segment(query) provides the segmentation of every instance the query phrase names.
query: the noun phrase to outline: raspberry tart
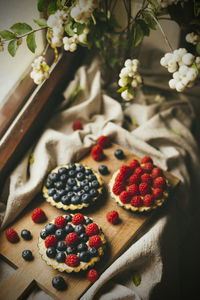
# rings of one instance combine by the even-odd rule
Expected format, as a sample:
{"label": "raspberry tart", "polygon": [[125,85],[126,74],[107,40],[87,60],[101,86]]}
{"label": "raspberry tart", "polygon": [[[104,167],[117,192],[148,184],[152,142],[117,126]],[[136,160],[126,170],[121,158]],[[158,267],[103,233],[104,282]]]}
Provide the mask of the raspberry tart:
{"label": "raspberry tart", "polygon": [[73,163],[65,165],[54,168],[48,176],[44,186],[43,187],[43,195],[47,202],[48,202],[53,206],[55,206],[60,209],[66,210],[79,210],[85,207],[87,207],[98,199],[102,193],[103,189],[103,183],[101,177],[93,169],[88,167],[85,165],[77,163]]}
{"label": "raspberry tart", "polygon": [[46,263],[61,272],[65,272],[69,273],[74,272],[78,272],[82,270],[86,270],[100,260],[101,257],[104,253],[106,242],[104,234],[100,226],[93,222],[93,219],[78,213],[76,214],[72,214],[59,216],[45,226],[45,228],[41,231],[38,243],[39,252]]}
{"label": "raspberry tart", "polygon": [[156,167],[153,163],[152,157],[148,156],[144,156],[140,161],[136,159],[132,159],[128,165],[122,165],[119,170],[114,173],[109,183],[109,187],[111,195],[120,206],[128,210],[135,212],[147,212],[155,209],[163,205],[163,204],[169,196],[169,191],[170,185],[161,168]]}

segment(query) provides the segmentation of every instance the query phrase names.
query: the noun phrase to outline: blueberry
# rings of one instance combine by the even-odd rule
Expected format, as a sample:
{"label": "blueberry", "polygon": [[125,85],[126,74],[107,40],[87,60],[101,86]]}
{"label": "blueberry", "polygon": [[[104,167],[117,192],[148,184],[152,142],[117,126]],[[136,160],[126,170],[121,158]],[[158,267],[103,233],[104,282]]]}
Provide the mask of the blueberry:
{"label": "blueberry", "polygon": [[77,195],[73,196],[72,196],[71,200],[71,204],[78,205],[76,204],[80,204],[81,200],[81,198]]}
{"label": "blueberry", "polygon": [[58,290],[65,290],[67,287],[67,285],[64,279],[60,276],[55,276],[52,280],[52,284],[54,288],[56,288]]}
{"label": "blueberry", "polygon": [[60,251],[65,251],[67,247],[66,243],[63,241],[58,241],[57,245],[57,249]]}
{"label": "blueberry", "polygon": [[69,172],[69,176],[73,178],[76,177],[76,171],[74,170],[70,170]]}
{"label": "blueberry", "polygon": [[55,257],[57,253],[56,249],[53,247],[49,247],[46,251],[46,255],[50,258],[55,258]]}
{"label": "blueberry", "polygon": [[72,187],[68,186],[65,187],[65,192],[67,193],[71,191],[72,191]]}
{"label": "blueberry", "polygon": [[85,185],[87,186],[84,186],[84,190],[87,194],[91,189],[92,188],[88,185]]}
{"label": "blueberry", "polygon": [[48,235],[48,233],[44,230],[45,231],[40,232],[40,237],[44,240]]}
{"label": "blueberry", "polygon": [[67,195],[70,199],[70,201],[72,197],[75,196],[75,193],[71,191],[67,193]]}
{"label": "blueberry", "polygon": [[63,174],[60,176],[60,180],[64,183],[66,183],[68,178],[69,177],[65,174]]}
{"label": "blueberry", "polygon": [[67,195],[65,195],[61,197],[61,202],[65,205],[69,205],[70,203],[70,197]]}
{"label": "blueberry", "polygon": [[84,180],[80,182],[80,186],[83,187],[89,185],[89,183],[88,179],[84,179]]}
{"label": "blueberry", "polygon": [[70,222],[72,220],[72,216],[71,215],[67,215],[65,216],[66,222]]}
{"label": "blueberry", "polygon": [[80,261],[87,262],[91,261],[90,260],[90,256],[88,252],[84,251],[79,253],[79,257]]}
{"label": "blueberry", "polygon": [[66,256],[64,252],[58,252],[55,257],[56,261],[60,263],[65,262],[66,258]]}
{"label": "blueberry", "polygon": [[67,234],[73,232],[74,230],[73,226],[70,224],[66,224],[68,225],[65,225],[64,229]]}
{"label": "blueberry", "polygon": [[76,166],[76,170],[77,172],[81,172],[84,173],[85,172],[85,168],[84,165],[80,164],[81,165]]}
{"label": "blueberry", "polygon": [[80,243],[77,247],[77,252],[80,252],[85,251],[89,248],[88,247],[85,243]]}
{"label": "blueberry", "polygon": [[79,181],[81,181],[85,179],[85,177],[84,173],[80,172],[78,172],[76,176]]}
{"label": "blueberry", "polygon": [[93,189],[90,190],[90,194],[92,198],[93,196],[93,198],[98,196],[99,192],[98,194],[98,190],[93,188]]}
{"label": "blueberry", "polygon": [[90,174],[89,176],[88,174],[88,180],[90,181],[97,180],[96,176],[94,174]]}
{"label": "blueberry", "polygon": [[29,261],[31,261],[33,258],[32,252],[29,250],[23,250],[22,252],[22,256],[24,260]]}
{"label": "blueberry", "polygon": [[61,198],[60,194],[57,193],[53,195],[53,199],[55,202],[59,202],[60,200],[60,196]]}
{"label": "blueberry", "polygon": [[92,174],[93,173],[91,169],[85,169],[85,174],[88,175]]}
{"label": "blueberry", "polygon": [[50,223],[45,226],[45,230],[49,236],[49,234],[54,234],[57,229],[56,225],[52,223]]}
{"label": "blueberry", "polygon": [[66,232],[62,229],[57,229],[55,232],[55,237],[59,240],[61,240],[65,238],[66,234]]}
{"label": "blueberry", "polygon": [[70,186],[75,186],[76,184],[76,180],[74,178],[70,178],[67,180],[67,184]]}
{"label": "blueberry", "polygon": [[23,229],[21,232],[21,237],[25,240],[31,240],[32,238],[31,232],[29,230]]}
{"label": "blueberry", "polygon": [[50,190],[49,188],[47,192],[49,196],[53,196],[56,192],[56,189],[55,188],[51,188]]}
{"label": "blueberry", "polygon": [[123,159],[124,157],[124,152],[120,149],[116,149],[118,150],[115,150],[114,154],[117,159]]}
{"label": "blueberry", "polygon": [[81,241],[86,243],[88,241],[89,237],[86,233],[81,233],[80,235],[80,239]]}
{"label": "blueberry", "polygon": [[95,180],[91,182],[91,186],[94,188],[98,188],[99,186],[99,182],[96,180]]}
{"label": "blueberry", "polygon": [[70,163],[68,167],[69,170],[75,170],[76,169],[76,165],[74,163]]}
{"label": "blueberry", "polygon": [[99,172],[103,175],[105,175],[109,174],[109,173],[108,169],[106,165],[100,165],[98,168]]}
{"label": "blueberry", "polygon": [[46,188],[49,189],[54,187],[54,182],[53,182],[49,180],[46,182]]}
{"label": "blueberry", "polygon": [[74,186],[73,187],[73,191],[76,192],[80,191],[81,187],[76,185]]}
{"label": "blueberry", "polygon": [[93,248],[89,248],[89,254],[93,257],[97,256],[98,254],[98,250],[96,248],[92,247]]}
{"label": "blueberry", "polygon": [[72,246],[68,246],[66,250],[67,254],[75,254],[77,252],[76,248]]}
{"label": "blueberry", "polygon": [[67,168],[63,167],[62,167],[58,169],[58,173],[61,175],[64,175],[62,174],[66,175],[68,171],[67,172]]}
{"label": "blueberry", "polygon": [[56,182],[59,178],[58,174],[57,173],[53,173],[51,174],[50,174],[48,178],[49,178],[49,180],[53,181],[51,182]]}
{"label": "blueberry", "polygon": [[93,221],[93,220],[89,218],[86,218],[85,223],[87,225],[94,222]]}
{"label": "blueberry", "polygon": [[66,186],[65,185],[62,181],[59,181],[55,183],[56,190],[57,189],[62,189]]}
{"label": "blueberry", "polygon": [[83,192],[85,191],[81,190],[77,192],[77,196],[79,196],[79,197],[83,195],[85,193]]}
{"label": "blueberry", "polygon": [[88,204],[86,203],[90,203],[88,202],[92,199],[91,198],[90,194],[84,193],[81,198],[81,200],[82,202]]}
{"label": "blueberry", "polygon": [[56,192],[60,195],[61,198],[62,196],[67,194],[66,187],[65,189],[61,189]]}
{"label": "blueberry", "polygon": [[77,225],[76,225],[74,229],[74,232],[79,235],[80,234],[85,232],[85,227],[81,224]]}

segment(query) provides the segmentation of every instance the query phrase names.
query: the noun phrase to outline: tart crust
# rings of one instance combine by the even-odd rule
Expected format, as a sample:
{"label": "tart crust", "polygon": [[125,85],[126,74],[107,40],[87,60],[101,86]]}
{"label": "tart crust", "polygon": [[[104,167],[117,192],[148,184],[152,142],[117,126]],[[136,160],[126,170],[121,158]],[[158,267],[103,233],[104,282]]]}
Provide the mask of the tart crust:
{"label": "tart crust", "polygon": [[[57,202],[54,201],[52,197],[48,195],[48,190],[46,186],[46,181],[47,183],[48,178],[47,178],[44,185],[42,190],[44,198],[45,198],[47,202],[48,202],[53,206],[57,207],[58,209],[62,209],[66,211],[71,210],[71,211],[80,210],[90,205],[90,203],[83,203],[75,205],[74,204],[64,205],[61,201]],[[90,169],[92,172],[96,177],[100,185],[98,189],[99,195],[96,197],[92,198],[92,202],[94,202],[102,195],[103,189],[103,182],[101,178],[98,173],[91,168],[83,164],[75,163],[76,166],[83,165],[84,165],[85,169]],[[51,173],[57,172],[57,170],[63,167],[67,167],[66,168],[70,165],[68,164],[64,164],[66,165],[61,165],[53,169],[48,175],[53,174]]]}

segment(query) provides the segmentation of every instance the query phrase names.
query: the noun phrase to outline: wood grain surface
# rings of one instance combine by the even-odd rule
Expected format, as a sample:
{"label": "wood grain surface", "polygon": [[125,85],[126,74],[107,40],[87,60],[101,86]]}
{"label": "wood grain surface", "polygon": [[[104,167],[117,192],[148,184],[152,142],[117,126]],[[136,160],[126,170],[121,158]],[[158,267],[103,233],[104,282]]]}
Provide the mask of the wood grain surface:
{"label": "wood grain surface", "polygon": [[[9,243],[5,236],[5,232],[2,232],[0,238],[0,254],[11,264],[16,266],[16,271],[7,279],[0,284],[0,299],[12,300],[19,299],[23,299],[22,296],[33,284],[36,284],[54,299],[69,299],[73,300],[78,299],[89,287],[91,283],[86,279],[86,273],[70,274],[60,273],[49,266],[42,260],[37,247],[37,243],[40,232],[47,223],[59,215],[66,214],[65,212],[53,207],[43,199],[41,195],[38,195],[12,225],[19,235],[22,229],[26,229],[30,230],[33,236],[32,241],[24,241],[21,237],[19,242],[15,244]],[[95,162],[88,153],[80,162],[85,164],[93,168],[97,171],[100,164],[106,164],[111,174],[104,176],[101,175],[104,182],[105,190],[102,198],[95,205],[83,210],[82,213],[93,218],[101,227],[107,239],[108,243],[105,255],[102,259],[95,267],[100,274],[118,258],[128,246],[137,240],[137,238],[147,230],[147,224],[154,219],[157,214],[158,217],[160,211],[166,210],[168,202],[173,201],[172,195],[167,201],[167,204],[151,213],[140,215],[125,210],[117,205],[113,199],[111,198],[107,189],[109,181],[113,173],[122,165],[127,163],[133,158],[138,158],[131,153],[124,150],[125,157],[122,161],[115,158],[114,153],[115,149],[123,149],[117,145],[113,145],[105,150],[105,159],[100,162]],[[44,210],[48,218],[46,222],[42,224],[34,224],[31,218],[32,211],[35,207],[39,207]],[[52,278],[58,274],[64,277],[68,286],[65,291],[58,291],[52,287]],[[106,213],[112,210],[117,210],[120,216],[120,220],[119,224],[115,225],[110,224],[106,219]],[[30,262],[24,261],[21,255],[24,249],[30,249],[34,256],[34,260]],[[180,180],[168,173],[165,173],[171,185],[173,190]]]}

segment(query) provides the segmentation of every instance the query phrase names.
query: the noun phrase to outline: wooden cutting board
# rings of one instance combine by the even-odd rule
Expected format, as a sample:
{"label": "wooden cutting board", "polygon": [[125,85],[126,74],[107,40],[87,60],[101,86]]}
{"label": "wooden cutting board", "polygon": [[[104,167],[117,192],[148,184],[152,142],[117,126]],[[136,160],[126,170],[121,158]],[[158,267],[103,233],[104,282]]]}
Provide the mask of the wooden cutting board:
{"label": "wooden cutting board", "polygon": [[[0,285],[0,299],[5,300],[23,299],[24,295],[30,291],[36,284],[54,299],[69,299],[73,300],[78,299],[84,294],[91,284],[86,277],[86,273],[70,274],[60,273],[49,266],[42,260],[37,248],[37,243],[40,232],[47,223],[59,215],[65,214],[65,212],[53,207],[44,200],[41,195],[38,195],[11,226],[20,234],[22,229],[27,229],[31,231],[33,238],[31,241],[25,241],[21,238],[17,244],[12,244],[8,242],[5,236],[5,232],[2,232],[0,238],[0,253],[3,259],[5,260],[16,269],[10,277],[3,281]],[[88,153],[80,162],[85,164],[93,168],[97,171],[100,164],[106,164],[111,174],[102,177],[107,191],[102,200],[97,203],[92,207],[87,208],[82,211],[83,214],[92,217],[102,228],[106,236],[108,242],[108,246],[105,254],[103,258],[95,267],[100,274],[109,266],[122,254],[125,249],[138,239],[140,234],[144,233],[147,228],[147,223],[154,220],[162,211],[166,209],[169,202],[173,200],[172,195],[168,200],[166,205],[160,208],[155,211],[145,215],[134,214],[118,206],[110,196],[108,190],[108,183],[112,175],[121,165],[126,164],[132,159],[137,157],[118,146],[113,144],[112,146],[104,150],[105,154],[105,159],[100,162],[95,162]],[[32,211],[35,207],[39,207],[44,210],[48,218],[46,222],[42,224],[34,224],[31,218]],[[68,286],[65,291],[58,291],[52,287],[52,278],[58,274],[64,277]],[[105,215],[111,210],[118,210],[121,222],[117,225],[113,225],[107,222]],[[30,249],[34,256],[34,260],[30,262],[25,262],[21,256],[23,249]],[[173,190],[179,182],[177,178],[166,172],[165,174],[171,185]],[[114,152],[117,149],[122,149],[126,157],[122,160],[115,159]]]}

